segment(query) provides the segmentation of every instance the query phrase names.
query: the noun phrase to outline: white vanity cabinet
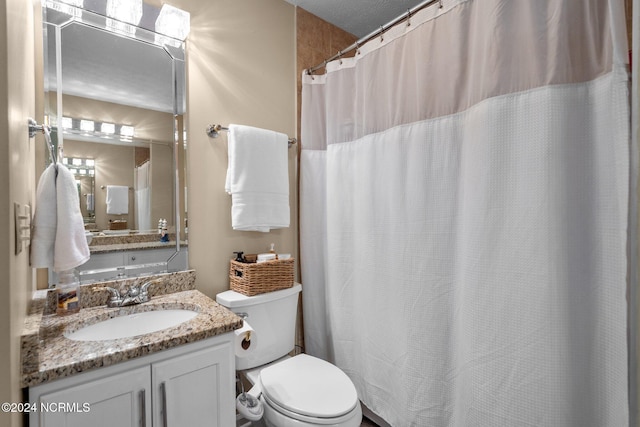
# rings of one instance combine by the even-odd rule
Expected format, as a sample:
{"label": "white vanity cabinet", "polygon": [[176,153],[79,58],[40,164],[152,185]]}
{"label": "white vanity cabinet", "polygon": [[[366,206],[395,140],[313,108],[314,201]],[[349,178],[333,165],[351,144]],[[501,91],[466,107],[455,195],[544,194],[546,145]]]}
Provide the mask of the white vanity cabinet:
{"label": "white vanity cabinet", "polygon": [[[178,271],[188,269],[187,255],[188,247],[181,247],[180,251],[176,253],[175,246],[164,248],[156,248],[100,253],[93,253],[86,263],[76,268],[80,275],[80,279],[84,282],[91,280],[109,280],[117,278],[118,273],[128,277],[167,271]],[[57,283],[56,277],[49,277],[51,283]],[[120,271],[113,268],[120,267]]]}
{"label": "white vanity cabinet", "polygon": [[153,427],[212,426],[226,427],[235,425],[234,374],[235,367],[231,332],[215,337],[145,356],[104,368],[100,368],[29,388],[29,403],[38,410],[30,413],[29,423],[30,427],[133,426]]}

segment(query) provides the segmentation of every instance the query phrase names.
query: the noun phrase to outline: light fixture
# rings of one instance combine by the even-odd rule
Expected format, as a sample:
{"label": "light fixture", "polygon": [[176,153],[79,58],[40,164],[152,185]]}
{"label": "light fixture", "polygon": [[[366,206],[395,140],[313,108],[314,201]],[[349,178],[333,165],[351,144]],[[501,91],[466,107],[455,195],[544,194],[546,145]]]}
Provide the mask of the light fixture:
{"label": "light fixture", "polygon": [[83,161],[81,158],[73,158],[72,160],[72,164],[75,166],[79,166],[82,165]]}
{"label": "light fixture", "polygon": [[107,134],[114,134],[115,132],[115,124],[111,123],[102,123],[101,126],[101,132]]}
{"label": "light fixture", "polygon": [[95,165],[95,160],[93,159],[86,159],[86,166],[90,167],[94,167]]}
{"label": "light fixture", "polygon": [[134,135],[134,127],[132,126],[122,125],[120,131],[120,135],[124,137],[133,137]]}
{"label": "light fixture", "polygon": [[187,12],[172,6],[165,4],[162,7],[155,24],[155,32],[180,40],[185,40],[190,30],[190,14]]}
{"label": "light fixture", "polygon": [[73,127],[73,119],[69,117],[63,117],[61,122],[64,129],[72,129]]}
{"label": "light fixture", "polygon": [[87,132],[93,132],[95,128],[94,126],[94,122],[91,120],[80,120],[80,130]]}
{"label": "light fixture", "polygon": [[107,0],[106,14],[110,17],[123,22],[134,25],[138,25],[141,19],[143,11],[142,0]]}

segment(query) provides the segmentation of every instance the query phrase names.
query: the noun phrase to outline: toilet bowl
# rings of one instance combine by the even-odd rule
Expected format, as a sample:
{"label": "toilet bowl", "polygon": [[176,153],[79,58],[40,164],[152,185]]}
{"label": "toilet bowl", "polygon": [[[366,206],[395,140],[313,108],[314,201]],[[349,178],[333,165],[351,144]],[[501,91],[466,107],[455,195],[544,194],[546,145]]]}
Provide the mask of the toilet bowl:
{"label": "toilet bowl", "polygon": [[362,411],[355,387],[349,377],[336,366],[318,358],[305,354],[290,357],[286,355],[294,349],[294,329],[298,298],[302,286],[297,284],[290,288],[253,296],[246,296],[233,291],[227,291],[216,295],[216,302],[242,316],[254,330],[257,346],[246,356],[236,356],[236,367],[253,385],[249,393],[258,398],[264,407],[263,422],[270,427],[359,427],[362,419]]}
{"label": "toilet bowl", "polygon": [[[264,421],[269,427],[308,426],[360,427],[362,413],[355,387],[347,375],[334,365],[304,353],[264,367],[260,372],[257,385],[261,393],[260,399],[264,406]],[[252,388],[251,394],[256,393]]]}

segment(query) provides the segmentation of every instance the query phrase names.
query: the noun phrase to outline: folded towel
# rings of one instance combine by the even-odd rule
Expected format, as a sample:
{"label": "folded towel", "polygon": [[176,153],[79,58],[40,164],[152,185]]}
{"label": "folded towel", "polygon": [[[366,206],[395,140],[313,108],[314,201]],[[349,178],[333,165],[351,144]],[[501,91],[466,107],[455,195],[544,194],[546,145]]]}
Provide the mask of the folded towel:
{"label": "folded towel", "polygon": [[106,207],[107,214],[128,214],[129,190],[127,186],[122,186],[108,185],[106,191],[106,201],[107,209]]}
{"label": "folded towel", "polygon": [[56,170],[53,164],[45,169],[40,178],[37,186],[35,211],[33,221],[33,232],[30,250],[31,250],[31,265],[35,268],[52,268],[54,261],[54,246],[56,238],[57,219],[56,196]]}
{"label": "folded towel", "polygon": [[54,262],[53,269],[57,272],[73,269],[89,260],[90,253],[85,234],[84,223],[80,208],[78,190],[74,175],[63,165],[59,164],[56,186],[57,229],[54,250]]}
{"label": "folded towel", "polygon": [[229,130],[228,167],[225,186],[226,191],[232,196],[232,226],[235,230],[267,232],[272,229],[289,227],[290,222],[288,168],[288,135],[269,130],[231,124]]}

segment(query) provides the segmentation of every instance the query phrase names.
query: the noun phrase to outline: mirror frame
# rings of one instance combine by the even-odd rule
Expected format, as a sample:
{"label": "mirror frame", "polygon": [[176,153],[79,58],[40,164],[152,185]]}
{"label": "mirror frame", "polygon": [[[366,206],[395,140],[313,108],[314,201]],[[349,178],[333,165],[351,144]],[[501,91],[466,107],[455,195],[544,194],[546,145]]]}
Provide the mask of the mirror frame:
{"label": "mirror frame", "polygon": [[[181,238],[187,239],[185,226],[185,236],[182,231],[183,212],[185,217],[187,210],[185,189],[181,188],[180,175],[185,181],[182,187],[186,185],[186,171],[180,171],[179,150],[186,150],[186,128],[184,124],[184,116],[186,112],[186,51],[184,42],[155,32],[147,28],[118,22],[129,28],[133,35],[115,31],[107,27],[107,22],[114,20],[94,11],[80,8],[63,3],[58,0],[42,0],[43,51],[44,107],[44,121],[52,130],[52,136],[56,149],[64,149],[64,133],[62,129],[63,95],[61,69],[61,61],[57,59],[55,66],[56,85],[55,94],[55,105],[50,98],[51,92],[47,83],[49,74],[50,62],[48,57],[49,31],[53,28],[57,52],[60,53],[61,33],[63,28],[73,23],[77,23],[116,35],[151,45],[155,48],[163,49],[171,61],[173,104],[172,122],[173,138],[168,144],[172,144],[172,181],[174,224],[176,237],[175,250],[168,259],[158,262],[165,265],[164,271],[176,271],[180,268],[171,268],[171,263],[181,251]],[[117,274],[122,271],[123,266],[115,266],[107,270]],[[56,282],[55,275],[50,269],[49,276],[49,286]],[[183,164],[182,168],[186,168],[186,155],[182,152]],[[149,7],[160,10],[145,3],[145,8]],[[45,159],[51,161],[45,153]],[[188,266],[188,254],[185,259]],[[49,19],[51,15],[55,15],[53,19]]]}

